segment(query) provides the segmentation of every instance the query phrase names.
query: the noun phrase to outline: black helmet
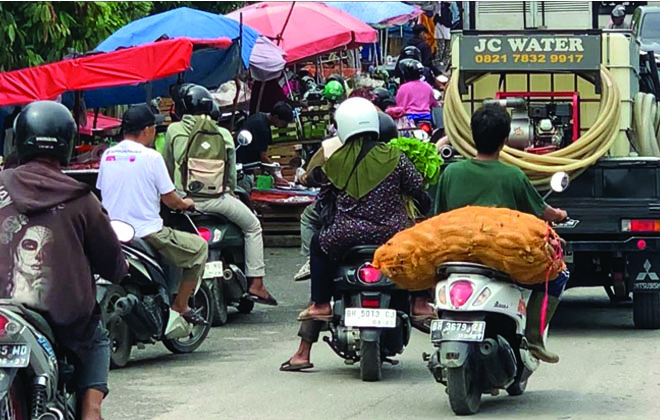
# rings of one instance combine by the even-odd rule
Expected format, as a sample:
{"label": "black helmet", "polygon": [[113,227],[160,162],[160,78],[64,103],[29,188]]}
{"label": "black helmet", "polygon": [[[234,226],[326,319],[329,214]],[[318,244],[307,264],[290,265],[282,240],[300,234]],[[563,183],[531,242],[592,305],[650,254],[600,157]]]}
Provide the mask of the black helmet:
{"label": "black helmet", "polygon": [[386,143],[395,138],[399,138],[398,128],[396,124],[392,118],[387,114],[381,111],[378,112],[379,126],[379,141]]}
{"label": "black helmet", "polygon": [[421,62],[417,60],[411,59],[404,59],[399,62],[399,71],[402,76],[403,82],[406,82],[415,80],[419,80],[423,74],[424,68]]}
{"label": "black helmet", "polygon": [[204,87],[196,84],[182,84],[171,93],[175,104],[175,113],[180,119],[184,115],[210,115],[213,109],[213,98],[209,91]]}
{"label": "black helmet", "polygon": [[417,47],[410,45],[411,46],[406,46],[401,52],[399,59],[400,60],[406,59],[411,58],[409,59],[414,59],[421,62],[422,60],[421,55],[421,51]]}
{"label": "black helmet", "polygon": [[339,82],[342,86],[345,86],[345,79],[340,75],[335,73],[330,75],[329,75],[326,80],[326,84],[330,82],[331,81],[335,81]]}
{"label": "black helmet", "polygon": [[77,128],[76,124],[70,112],[64,105],[51,101],[37,101],[26,106],[14,121],[14,129],[16,140],[18,156],[21,162],[26,162],[39,155],[48,155],[57,158],[63,166],[68,165],[74,146],[74,138]]}
{"label": "black helmet", "polygon": [[373,89],[372,93],[374,94],[375,98],[373,101],[375,105],[379,107],[383,111],[387,109],[388,107],[396,105],[396,101],[390,91],[384,88],[381,87]]}

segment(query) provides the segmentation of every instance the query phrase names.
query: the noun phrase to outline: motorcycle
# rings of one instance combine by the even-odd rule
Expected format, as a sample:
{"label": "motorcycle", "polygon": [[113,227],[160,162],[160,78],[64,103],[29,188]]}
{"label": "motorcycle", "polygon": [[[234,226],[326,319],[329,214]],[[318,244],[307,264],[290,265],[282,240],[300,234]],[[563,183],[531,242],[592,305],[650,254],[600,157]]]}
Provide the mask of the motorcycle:
{"label": "motorcycle", "polygon": [[[436,350],[432,355],[424,354],[424,359],[436,381],[446,386],[451,408],[458,415],[470,415],[478,412],[482,394],[498,395],[500,389],[504,389],[511,396],[522,395],[526,389],[530,376],[539,367],[539,361],[530,353],[525,335],[528,302],[532,291],[515,285],[507,274],[479,264],[459,262],[449,262],[438,267],[438,282],[435,288],[435,308],[439,319],[431,321],[430,338]],[[551,178],[551,191],[560,192],[568,187],[568,174],[558,173]]]}
{"label": "motorcycle", "polygon": [[335,277],[335,296],[333,308],[334,318],[327,324],[331,334],[331,338],[324,336],[323,340],[349,365],[359,362],[361,380],[366,381],[379,381],[382,376],[382,365],[384,361],[395,365],[399,362],[390,358],[401,353],[410,340],[411,326],[409,313],[410,305],[408,292],[396,287],[389,278],[382,276],[379,270],[371,265],[376,246],[359,246],[351,249],[344,255],[338,267]]}
{"label": "motorcycle", "polygon": [[[134,230],[130,225],[116,220],[111,223],[122,245],[122,249],[129,264],[129,275],[118,286],[100,278],[97,281],[97,298],[101,307],[103,324],[109,333],[111,344],[111,366],[117,368],[125,366],[128,362],[133,345],[144,348],[144,344],[154,344],[160,340],[171,353],[189,353],[197,349],[208,335],[213,317],[213,296],[207,285],[201,279],[189,304],[206,321],[206,325],[193,325],[184,320],[182,316],[170,308],[181,278],[181,270],[164,263],[158,253],[142,239],[134,238]],[[197,233],[196,227],[187,214],[183,213],[171,216],[180,219],[176,224],[182,230],[192,233]]]}
{"label": "motorcycle", "polygon": [[3,298],[0,302],[0,419],[6,419],[77,420],[79,409],[78,400],[73,388],[74,368],[68,361],[66,356],[55,352],[56,345],[53,332],[44,318],[37,313]]}

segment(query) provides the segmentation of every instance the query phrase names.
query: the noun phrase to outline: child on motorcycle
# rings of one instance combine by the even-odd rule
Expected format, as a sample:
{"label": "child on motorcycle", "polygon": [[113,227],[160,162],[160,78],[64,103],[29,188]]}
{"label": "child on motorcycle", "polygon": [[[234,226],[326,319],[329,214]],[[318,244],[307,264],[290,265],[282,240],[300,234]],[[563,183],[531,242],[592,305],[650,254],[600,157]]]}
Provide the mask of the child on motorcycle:
{"label": "child on motorcycle", "polygon": [[[531,214],[549,222],[561,221],[567,217],[566,211],[548,206],[526,176],[519,168],[499,162],[499,156],[508,138],[511,127],[511,118],[504,108],[496,104],[482,106],[471,118],[471,128],[477,151],[476,158],[450,164],[444,171],[438,184],[435,206],[435,214],[467,206],[487,206],[507,208]],[[526,335],[531,353],[540,360],[550,363],[557,363],[560,357],[545,348],[541,328],[541,314],[544,295],[544,289],[533,289],[527,308],[527,324]],[[568,279],[568,272],[549,282],[549,299],[546,322],[549,323],[559,303],[559,299]]]}

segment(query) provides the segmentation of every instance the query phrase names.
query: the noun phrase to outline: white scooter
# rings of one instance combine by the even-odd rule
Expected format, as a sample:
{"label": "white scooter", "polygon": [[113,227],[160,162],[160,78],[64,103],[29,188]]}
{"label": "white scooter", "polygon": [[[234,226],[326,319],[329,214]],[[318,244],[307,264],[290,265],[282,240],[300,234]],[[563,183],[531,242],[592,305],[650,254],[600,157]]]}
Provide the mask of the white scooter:
{"label": "white scooter", "polygon": [[[527,317],[526,310],[531,291],[514,284],[507,274],[479,264],[453,262],[439,266],[434,305],[439,319],[432,321],[430,331],[431,341],[437,349],[433,355],[424,354],[430,370],[437,382],[446,385],[452,411],[459,415],[468,415],[477,413],[480,407],[481,395],[485,393],[496,395],[504,388],[510,396],[520,395],[525,391],[529,377],[537,368],[540,362],[530,353],[525,336],[525,330]],[[560,192],[568,187],[568,175],[559,172],[552,177],[551,186],[553,191]]]}

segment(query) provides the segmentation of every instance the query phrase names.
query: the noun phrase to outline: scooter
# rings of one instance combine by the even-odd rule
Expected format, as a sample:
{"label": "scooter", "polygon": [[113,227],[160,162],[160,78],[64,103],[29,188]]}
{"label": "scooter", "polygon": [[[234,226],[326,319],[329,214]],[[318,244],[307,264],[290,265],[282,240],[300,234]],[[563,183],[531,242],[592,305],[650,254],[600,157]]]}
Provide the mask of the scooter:
{"label": "scooter", "polygon": [[[531,291],[514,284],[507,274],[479,264],[459,262],[442,264],[438,269],[438,282],[435,289],[435,308],[439,319],[431,321],[430,338],[436,350],[432,355],[424,354],[424,359],[436,381],[446,386],[451,408],[458,415],[469,415],[477,413],[480,407],[481,395],[485,393],[497,395],[502,388],[511,396],[524,394],[531,374],[538,368],[539,362],[529,351],[525,333],[527,315],[526,311]],[[568,174],[558,173],[551,178],[551,191],[560,192],[568,188]]]}
{"label": "scooter", "polygon": [[13,303],[8,299],[1,299],[0,304],[0,417],[1,419],[79,420],[79,403],[73,384],[74,368],[69,362],[66,355],[55,352],[56,344],[53,332],[45,319],[37,313],[21,305]]}
{"label": "scooter", "polygon": [[331,338],[324,336],[323,340],[349,365],[359,362],[361,380],[366,381],[379,381],[382,376],[382,365],[384,361],[396,366],[399,362],[390,358],[396,355],[402,353],[409,341],[411,332],[409,293],[395,286],[389,278],[383,276],[378,269],[370,265],[377,246],[359,246],[348,250],[339,264],[335,277],[335,296],[333,309],[334,315],[328,326],[331,333]]}
{"label": "scooter", "polygon": [[[152,247],[140,238],[134,238],[134,229],[126,223],[116,220],[111,223],[122,245],[122,249],[129,264],[129,275],[118,285],[99,278],[97,282],[97,299],[100,303],[103,323],[109,334],[111,342],[111,366],[117,368],[125,366],[129,359],[132,348],[135,344],[141,349],[146,344],[154,344],[160,340],[172,353],[188,353],[194,351],[202,344],[209,332],[214,314],[213,297],[207,285],[200,280],[194,295],[190,300],[190,306],[206,321],[206,325],[192,325],[171,308],[181,277],[181,270],[166,264]],[[187,214],[183,213],[172,216],[182,219],[177,223],[178,229],[187,226],[186,232],[197,233],[196,227]]]}

